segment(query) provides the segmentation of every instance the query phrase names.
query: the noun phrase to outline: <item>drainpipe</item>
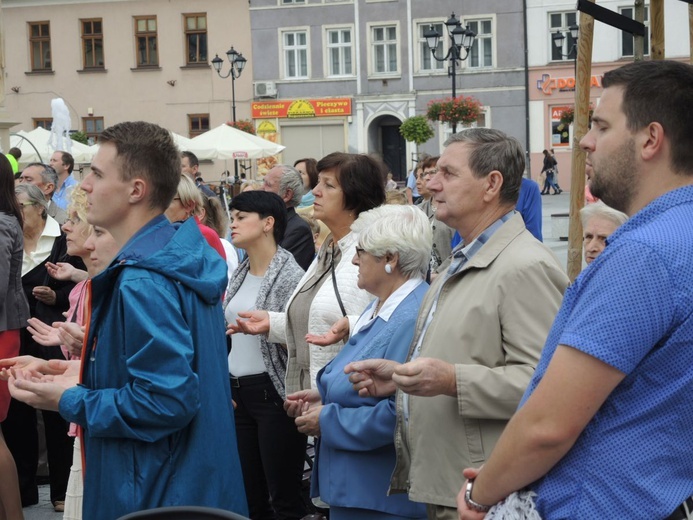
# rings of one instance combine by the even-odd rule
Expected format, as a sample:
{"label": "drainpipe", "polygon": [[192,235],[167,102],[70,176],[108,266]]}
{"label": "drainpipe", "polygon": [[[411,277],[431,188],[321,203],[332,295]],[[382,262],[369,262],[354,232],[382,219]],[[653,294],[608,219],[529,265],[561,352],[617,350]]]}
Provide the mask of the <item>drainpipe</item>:
{"label": "drainpipe", "polygon": [[522,0],[523,8],[524,41],[524,49],[525,61],[524,65],[525,83],[525,109],[526,113],[525,117],[526,121],[526,165],[528,178],[531,178],[530,142],[529,98],[529,80],[528,57],[528,35],[527,12],[527,4],[526,0]]}

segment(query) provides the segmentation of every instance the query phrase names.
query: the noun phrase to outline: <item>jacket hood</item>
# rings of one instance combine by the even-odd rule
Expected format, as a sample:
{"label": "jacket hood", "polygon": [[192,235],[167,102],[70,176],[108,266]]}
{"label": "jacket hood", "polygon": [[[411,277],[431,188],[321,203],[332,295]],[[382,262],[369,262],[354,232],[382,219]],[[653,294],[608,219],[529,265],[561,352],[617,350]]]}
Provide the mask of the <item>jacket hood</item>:
{"label": "jacket hood", "polygon": [[156,272],[185,286],[194,292],[204,301],[210,304],[218,303],[226,288],[228,276],[226,263],[216,251],[210,247],[200,231],[194,219],[189,219],[182,223],[170,224],[163,215],[154,219],[135,235],[130,240],[117,256],[115,265],[126,265]]}

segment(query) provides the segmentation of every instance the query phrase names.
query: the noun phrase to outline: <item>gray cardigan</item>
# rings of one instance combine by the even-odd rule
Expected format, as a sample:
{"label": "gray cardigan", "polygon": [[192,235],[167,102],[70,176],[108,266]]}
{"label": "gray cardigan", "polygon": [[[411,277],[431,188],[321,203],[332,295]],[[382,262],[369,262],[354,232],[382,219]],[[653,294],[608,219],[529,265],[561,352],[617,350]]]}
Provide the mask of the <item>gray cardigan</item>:
{"label": "gray cardigan", "polygon": [[[279,246],[263,278],[254,308],[271,311],[284,312],[286,304],[302,277],[304,272],[296,262],[292,254]],[[281,398],[285,400],[285,379],[287,360],[287,348],[281,344],[268,342],[266,335],[260,336],[261,352],[266,369],[274,386]],[[249,261],[247,257],[238,267],[229,283],[224,302],[224,310],[243,282],[249,270]]]}
{"label": "gray cardigan", "polygon": [[29,307],[24,293],[22,284],[23,234],[21,226],[15,216],[0,212],[0,332],[19,329],[26,327],[29,316]]}

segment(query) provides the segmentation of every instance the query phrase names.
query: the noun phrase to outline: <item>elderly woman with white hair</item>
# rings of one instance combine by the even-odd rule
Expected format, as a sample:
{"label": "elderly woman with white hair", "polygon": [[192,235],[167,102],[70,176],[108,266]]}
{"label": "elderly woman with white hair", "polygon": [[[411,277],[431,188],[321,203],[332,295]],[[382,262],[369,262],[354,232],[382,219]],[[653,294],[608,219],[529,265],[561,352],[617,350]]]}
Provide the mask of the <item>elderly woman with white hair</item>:
{"label": "elderly woman with white hair", "polygon": [[600,201],[583,207],[580,211],[580,216],[583,229],[583,239],[584,257],[586,264],[590,264],[603,251],[606,246],[606,240],[629,218],[626,214],[614,209]]}
{"label": "elderly woman with white hair", "polygon": [[[317,374],[317,389],[297,392],[288,396],[285,407],[290,415],[295,417],[300,432],[319,437],[311,494],[330,504],[330,520],[381,520],[399,518],[426,518],[424,505],[409,501],[407,495],[387,496],[391,473],[395,463],[394,435],[396,412],[394,397],[359,397],[343,370],[349,362],[371,358],[380,358],[403,362],[407,355],[414,331],[418,310],[428,287],[424,280],[429,264],[432,239],[430,224],[425,214],[413,206],[384,205],[366,212],[351,227],[360,236],[352,262],[359,267],[358,286],[376,296],[361,315],[351,333],[351,337],[336,357]],[[336,324],[332,332],[320,337],[307,338],[312,344],[333,343],[334,336],[343,334],[345,324]]]}

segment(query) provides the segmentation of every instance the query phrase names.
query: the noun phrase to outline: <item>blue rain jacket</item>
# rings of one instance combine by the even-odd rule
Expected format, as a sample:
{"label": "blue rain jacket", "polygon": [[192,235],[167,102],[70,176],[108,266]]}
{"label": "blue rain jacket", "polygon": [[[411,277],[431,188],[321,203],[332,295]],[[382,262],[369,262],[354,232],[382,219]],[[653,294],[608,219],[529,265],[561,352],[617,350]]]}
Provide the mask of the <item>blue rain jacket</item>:
{"label": "blue rain jacket", "polygon": [[221,300],[227,278],[227,265],[203,238],[193,218],[175,227],[159,215],[130,239],[107,270],[92,280],[92,312],[83,369],[83,384],[65,391],[60,402],[60,412],[66,419],[83,426],[86,458],[83,515],[85,519],[111,520],[131,512],[163,506],[192,505],[215,507],[247,515],[247,508],[237,447],[226,357],[225,329]]}

